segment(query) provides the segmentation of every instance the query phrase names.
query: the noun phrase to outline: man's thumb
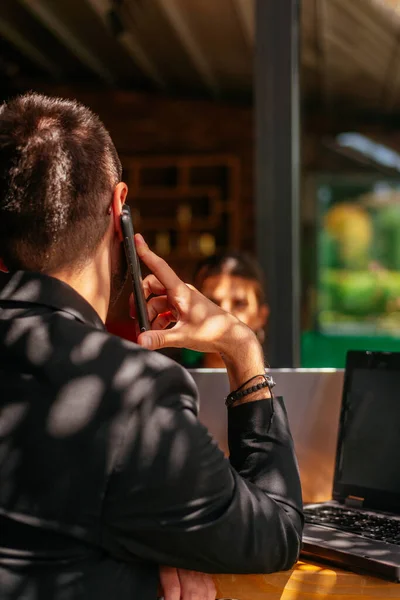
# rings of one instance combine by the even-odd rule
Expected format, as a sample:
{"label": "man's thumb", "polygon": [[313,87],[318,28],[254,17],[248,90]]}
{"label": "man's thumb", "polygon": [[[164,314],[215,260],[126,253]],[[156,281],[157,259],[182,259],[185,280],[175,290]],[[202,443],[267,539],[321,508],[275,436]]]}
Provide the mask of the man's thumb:
{"label": "man's thumb", "polygon": [[143,347],[151,350],[155,350],[170,347],[181,347],[181,337],[179,334],[178,327],[174,326],[172,329],[147,331],[139,335],[137,343]]}
{"label": "man's thumb", "polygon": [[156,350],[165,347],[165,340],[164,331],[148,331],[139,335],[138,340],[138,344],[147,349],[152,350]]}

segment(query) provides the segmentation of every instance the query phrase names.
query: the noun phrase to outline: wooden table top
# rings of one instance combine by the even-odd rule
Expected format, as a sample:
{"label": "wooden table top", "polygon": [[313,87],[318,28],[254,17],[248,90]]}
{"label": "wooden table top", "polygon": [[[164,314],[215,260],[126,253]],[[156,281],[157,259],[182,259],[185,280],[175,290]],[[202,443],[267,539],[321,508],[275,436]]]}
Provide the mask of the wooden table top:
{"label": "wooden table top", "polygon": [[218,575],[214,577],[217,588],[217,598],[231,598],[239,600],[319,600],[332,598],[336,600],[383,600],[400,599],[400,584],[390,582],[380,579],[364,575],[356,574],[333,567],[300,561],[291,571],[277,573],[269,575]]}

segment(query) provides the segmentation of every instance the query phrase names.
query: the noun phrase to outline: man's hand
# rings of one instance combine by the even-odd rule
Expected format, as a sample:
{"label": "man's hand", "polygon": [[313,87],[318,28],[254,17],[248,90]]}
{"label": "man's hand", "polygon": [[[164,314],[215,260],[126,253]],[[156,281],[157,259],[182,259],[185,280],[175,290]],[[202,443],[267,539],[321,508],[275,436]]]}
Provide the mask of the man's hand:
{"label": "man's hand", "polygon": [[[227,313],[200,293],[193,287],[183,282],[169,266],[166,262],[151,251],[141,236],[136,234],[135,241],[138,254],[143,261],[153,274],[147,277],[143,282],[145,297],[150,299],[147,304],[148,312],[152,330],[139,336],[138,343],[152,349],[158,349],[166,347],[184,347],[201,352],[220,352],[229,354],[232,349],[232,343],[253,341],[255,337],[249,328],[232,315]],[[172,329],[166,329],[172,323],[176,323]]]}
{"label": "man's hand", "polygon": [[[252,331],[234,316],[224,311],[191,286],[184,283],[164,260],[151,251],[141,235],[135,235],[135,242],[138,254],[152,273],[143,282],[145,295],[148,300],[147,307],[152,330],[142,334],[137,338],[140,345],[153,350],[168,347],[183,347],[205,353],[210,352],[221,353],[226,364],[232,389],[239,387],[243,382],[253,376],[264,372],[264,359],[261,347]],[[171,323],[175,323],[172,328],[166,329]]]}
{"label": "man's hand", "polygon": [[193,571],[189,571],[182,569],[177,569],[169,567],[160,567],[160,586],[164,600],[216,600],[216,589],[212,577],[209,575]]}

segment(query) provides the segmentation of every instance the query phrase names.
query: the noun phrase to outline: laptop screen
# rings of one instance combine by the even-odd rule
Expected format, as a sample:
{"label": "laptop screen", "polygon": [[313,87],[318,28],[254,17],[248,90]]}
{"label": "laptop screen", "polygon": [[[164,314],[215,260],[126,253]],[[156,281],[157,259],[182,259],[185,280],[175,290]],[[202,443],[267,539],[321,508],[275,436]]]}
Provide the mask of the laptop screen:
{"label": "laptop screen", "polygon": [[385,355],[381,353],[349,353],[354,356],[349,358],[346,373],[335,481],[335,488],[339,488],[346,493],[364,498],[372,495],[375,499],[374,505],[379,506],[378,498],[394,500],[394,496],[400,497],[400,471],[398,458],[400,450],[400,355]]}

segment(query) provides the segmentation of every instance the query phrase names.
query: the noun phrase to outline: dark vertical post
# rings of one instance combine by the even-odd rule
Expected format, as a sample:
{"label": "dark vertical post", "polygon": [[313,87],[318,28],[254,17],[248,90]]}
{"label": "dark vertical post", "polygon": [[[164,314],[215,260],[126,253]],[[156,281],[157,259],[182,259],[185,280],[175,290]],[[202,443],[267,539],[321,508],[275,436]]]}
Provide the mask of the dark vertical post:
{"label": "dark vertical post", "polygon": [[266,350],[269,363],[275,367],[299,367],[300,317],[300,245],[299,241],[300,149],[300,131],[299,118],[300,108],[299,85],[299,34],[300,0],[256,0],[255,102],[256,114],[256,221],[258,257],[266,276],[271,312]]}

